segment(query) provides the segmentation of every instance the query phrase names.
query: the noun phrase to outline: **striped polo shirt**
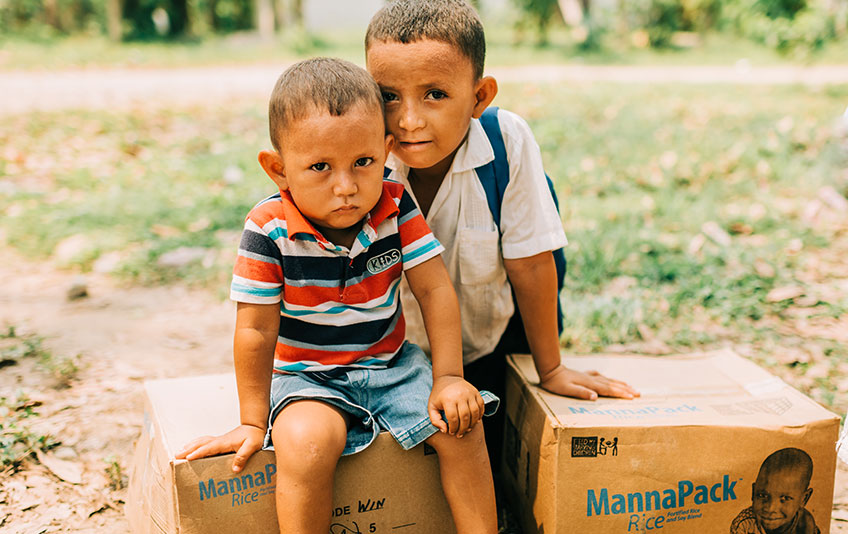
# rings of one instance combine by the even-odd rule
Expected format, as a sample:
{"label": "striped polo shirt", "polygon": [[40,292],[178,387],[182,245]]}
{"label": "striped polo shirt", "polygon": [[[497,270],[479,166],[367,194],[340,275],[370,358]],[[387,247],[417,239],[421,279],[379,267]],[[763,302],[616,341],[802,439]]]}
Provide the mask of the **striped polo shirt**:
{"label": "striped polo shirt", "polygon": [[398,294],[402,271],[413,267],[441,253],[443,248],[430,231],[413,200],[398,182],[384,181],[381,198],[366,218],[359,233],[350,249],[331,243],[301,214],[287,191],[275,194],[258,203],[248,214],[240,243],[231,286],[231,299],[240,302],[260,304],[280,303],[281,319],[275,354],[274,372],[325,371],[338,367],[385,367],[402,345],[405,337],[405,324]]}

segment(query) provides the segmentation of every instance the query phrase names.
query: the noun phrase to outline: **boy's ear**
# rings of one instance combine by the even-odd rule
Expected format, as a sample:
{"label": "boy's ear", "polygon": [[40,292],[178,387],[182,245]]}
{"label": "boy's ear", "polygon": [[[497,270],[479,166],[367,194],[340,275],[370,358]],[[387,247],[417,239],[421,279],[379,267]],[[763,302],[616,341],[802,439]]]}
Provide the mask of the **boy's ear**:
{"label": "boy's ear", "polygon": [[479,118],[485,110],[491,103],[497,94],[498,90],[498,85],[496,79],[490,76],[484,76],[475,84],[475,93],[476,103],[472,115],[475,118]]}
{"label": "boy's ear", "polygon": [[285,168],[283,160],[278,152],[269,150],[262,150],[258,156],[258,160],[263,169],[280,190],[284,191],[288,189],[287,179],[285,175]]}
{"label": "boy's ear", "polygon": [[391,151],[394,145],[395,141],[395,140],[392,134],[386,134],[385,138],[386,154],[388,155]]}
{"label": "boy's ear", "polygon": [[806,505],[813,492],[813,488],[809,488],[805,491],[804,495],[804,499],[803,502],[802,507]]}

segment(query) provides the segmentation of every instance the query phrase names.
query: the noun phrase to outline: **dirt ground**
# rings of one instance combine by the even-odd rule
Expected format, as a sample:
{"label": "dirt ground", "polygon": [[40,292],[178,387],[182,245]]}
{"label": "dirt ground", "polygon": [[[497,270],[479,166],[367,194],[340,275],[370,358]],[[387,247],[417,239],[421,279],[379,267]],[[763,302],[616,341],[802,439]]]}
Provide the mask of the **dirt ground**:
{"label": "dirt ground", "polygon": [[[146,288],[125,286],[103,275],[85,275],[89,297],[68,301],[66,292],[79,281],[77,274],[57,269],[49,263],[29,263],[7,249],[0,250],[0,332],[14,326],[18,335],[34,334],[45,337],[42,345],[58,357],[77,357],[81,370],[69,387],[57,388],[53,379],[28,360],[0,369],[0,390],[5,397],[19,389],[26,392],[39,416],[33,419],[32,430],[56,437],[62,444],[38,460],[28,461],[23,469],[13,474],[0,472],[0,532],[19,534],[66,532],[111,534],[129,531],[123,512],[128,462],[142,423],[142,383],[147,379],[231,371],[231,336],[234,320],[234,306],[207,293],[178,286]],[[159,73],[143,82],[130,73],[124,78],[110,73],[58,73],[69,83],[56,83],[56,73],[30,74],[0,73],[0,81],[13,97],[0,99],[0,114],[39,109],[39,103],[52,102],[58,107],[117,105],[121,98],[129,102],[160,90],[159,76],[173,85],[173,73]],[[268,86],[265,79],[282,69],[258,69],[251,78],[203,72],[185,79],[186,92],[221,98],[223,90],[229,95]],[[848,534],[848,466],[839,464],[831,532]],[[554,71],[542,66],[530,74],[520,69],[497,74],[500,80],[512,75],[546,79],[552,76],[583,76],[579,80],[604,79],[606,71]],[[848,80],[848,68],[837,67],[826,72],[840,81]],[[725,72],[729,78],[742,75],[761,80],[761,74]],[[645,72],[625,71],[634,79],[646,80]],[[678,69],[671,68],[654,75],[672,76]],[[241,80],[247,84],[230,87],[226,80]],[[799,73],[786,71],[783,76],[795,81]],[[206,74],[217,81],[209,85]]]}
{"label": "dirt ground", "polygon": [[[37,418],[33,430],[55,436],[62,444],[38,461],[28,461],[20,472],[0,474],[0,533],[37,534],[56,532],[111,534],[129,531],[123,511],[128,462],[142,423],[142,383],[147,379],[231,371],[230,338],[234,321],[234,305],[214,299],[210,294],[177,286],[149,288],[125,287],[104,276],[89,275],[85,278],[90,296],[69,302],[65,294],[81,280],[75,274],[55,269],[48,263],[35,264],[23,260],[10,251],[0,249],[0,278],[6,282],[0,286],[0,328],[15,327],[18,335],[34,333],[45,337],[44,346],[57,357],[78,355],[81,371],[68,388],[56,388],[51,378],[28,361],[0,369],[0,391],[11,392],[20,387],[36,404]],[[839,464],[831,533],[848,533],[848,466]],[[113,462],[120,466],[120,472],[108,469]]]}

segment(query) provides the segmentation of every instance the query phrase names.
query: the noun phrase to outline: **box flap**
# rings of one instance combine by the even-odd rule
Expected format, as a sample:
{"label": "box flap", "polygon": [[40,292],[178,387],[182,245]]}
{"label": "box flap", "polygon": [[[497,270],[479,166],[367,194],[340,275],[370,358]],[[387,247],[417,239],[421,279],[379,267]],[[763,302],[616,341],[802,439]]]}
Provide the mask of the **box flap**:
{"label": "box flap", "polygon": [[[537,387],[530,388],[559,427],[589,426],[593,427],[643,425],[694,425],[703,424],[733,426],[799,426],[815,420],[837,417],[753,363],[728,350],[673,356],[610,355],[566,356],[562,361],[567,367],[584,371],[595,370],[606,376],[626,381],[640,391],[642,396],[634,401],[602,398],[594,402],[572,399],[551,394]],[[512,361],[520,376],[531,384],[538,384],[538,377],[530,355],[513,355]]]}
{"label": "box flap", "polygon": [[237,399],[235,378],[234,374],[221,374],[181,378],[146,381],[145,388],[149,401],[161,424],[163,444],[169,458],[173,458],[175,453],[185,444],[199,436],[224,434],[239,424],[239,404],[232,399]]}

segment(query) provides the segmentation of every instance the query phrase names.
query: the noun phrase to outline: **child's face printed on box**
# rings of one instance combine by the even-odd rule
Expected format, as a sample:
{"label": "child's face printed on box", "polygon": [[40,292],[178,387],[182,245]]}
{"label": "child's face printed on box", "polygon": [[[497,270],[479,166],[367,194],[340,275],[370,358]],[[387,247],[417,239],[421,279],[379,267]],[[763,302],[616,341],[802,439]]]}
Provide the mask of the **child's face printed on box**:
{"label": "child's face printed on box", "polygon": [[753,510],[757,518],[758,523],[768,532],[773,532],[792,521],[800,509],[804,507],[811,493],[810,489],[805,486],[801,469],[786,468],[777,470],[764,470],[760,472],[752,490]]}

